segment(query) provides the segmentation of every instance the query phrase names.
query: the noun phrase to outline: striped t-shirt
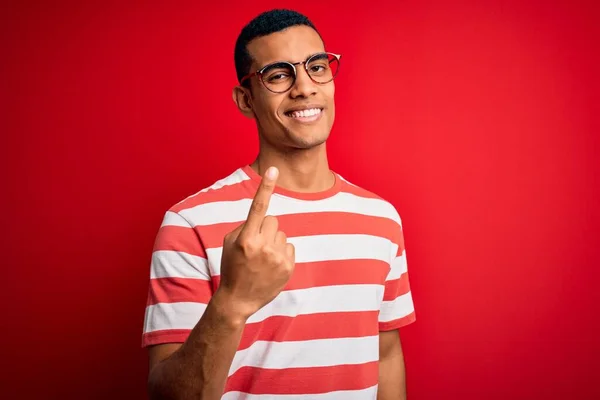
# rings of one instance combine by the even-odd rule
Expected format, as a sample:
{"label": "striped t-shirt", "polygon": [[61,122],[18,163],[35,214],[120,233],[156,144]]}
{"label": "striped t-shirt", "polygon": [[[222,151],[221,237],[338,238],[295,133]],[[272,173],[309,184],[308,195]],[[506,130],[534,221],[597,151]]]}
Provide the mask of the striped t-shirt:
{"label": "striped t-shirt", "polygon": [[[266,214],[278,217],[279,227],[295,247],[295,269],[284,290],[272,301],[249,318],[230,368],[223,399],[245,399],[262,400],[310,398],[320,400],[352,400],[375,399],[378,386],[379,332],[396,329],[414,321],[415,317],[408,276],[401,221],[396,209],[388,202],[334,174],[337,180],[332,188],[318,193],[296,193],[276,186]],[[166,214],[158,233],[152,257],[150,282],[142,342],[143,346],[184,342],[202,315],[220,280],[220,263],[224,236],[245,221],[261,177],[247,165],[222,180],[175,205]]]}

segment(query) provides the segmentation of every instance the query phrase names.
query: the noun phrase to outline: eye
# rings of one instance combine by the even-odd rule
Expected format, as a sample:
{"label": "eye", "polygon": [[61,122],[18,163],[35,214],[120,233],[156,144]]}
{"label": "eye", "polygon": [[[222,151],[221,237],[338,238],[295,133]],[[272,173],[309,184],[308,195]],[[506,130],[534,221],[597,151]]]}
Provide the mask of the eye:
{"label": "eye", "polygon": [[272,74],[267,77],[267,80],[272,83],[276,83],[277,81],[281,81],[286,79],[290,76],[287,74],[282,72],[278,72]]}
{"label": "eye", "polygon": [[320,76],[327,73],[327,72],[330,68],[328,62],[328,60],[320,57],[310,62],[308,66],[308,72],[313,76]]}

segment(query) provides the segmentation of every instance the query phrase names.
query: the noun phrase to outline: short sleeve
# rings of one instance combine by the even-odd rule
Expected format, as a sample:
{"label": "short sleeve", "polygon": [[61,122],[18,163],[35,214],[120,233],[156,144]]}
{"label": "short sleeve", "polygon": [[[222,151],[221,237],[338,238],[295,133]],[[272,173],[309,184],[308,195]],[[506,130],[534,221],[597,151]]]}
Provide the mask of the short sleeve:
{"label": "short sleeve", "polygon": [[392,233],[391,238],[392,245],[390,261],[390,270],[386,278],[383,300],[381,306],[379,316],[379,331],[385,331],[394,330],[414,322],[416,318],[409,280],[406,255],[402,225],[399,215],[395,212],[394,219],[398,222]]}
{"label": "short sleeve", "polygon": [[183,343],[204,312],[213,293],[213,289],[205,249],[197,233],[189,223],[179,214],[169,210],[165,215],[155,240],[150,269],[150,278],[142,339],[142,347],[164,343]]}

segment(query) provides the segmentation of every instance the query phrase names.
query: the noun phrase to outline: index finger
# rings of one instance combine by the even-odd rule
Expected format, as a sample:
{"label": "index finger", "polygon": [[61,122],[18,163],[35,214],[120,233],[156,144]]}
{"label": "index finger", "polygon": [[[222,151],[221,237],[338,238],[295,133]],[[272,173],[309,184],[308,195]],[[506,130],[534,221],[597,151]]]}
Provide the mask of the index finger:
{"label": "index finger", "polygon": [[249,211],[248,217],[243,229],[243,232],[252,233],[258,233],[266,214],[269,205],[270,199],[275,187],[275,183],[278,176],[278,169],[275,167],[269,167],[265,173],[255,195]]}

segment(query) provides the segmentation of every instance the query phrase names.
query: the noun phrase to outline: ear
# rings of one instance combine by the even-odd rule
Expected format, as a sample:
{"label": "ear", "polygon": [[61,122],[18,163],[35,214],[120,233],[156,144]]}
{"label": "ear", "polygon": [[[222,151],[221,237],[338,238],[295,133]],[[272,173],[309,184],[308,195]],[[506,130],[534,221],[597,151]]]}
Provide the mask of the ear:
{"label": "ear", "polygon": [[254,113],[252,107],[252,100],[250,90],[241,86],[237,86],[233,88],[232,94],[232,98],[234,102],[242,114],[248,118],[254,119]]}

